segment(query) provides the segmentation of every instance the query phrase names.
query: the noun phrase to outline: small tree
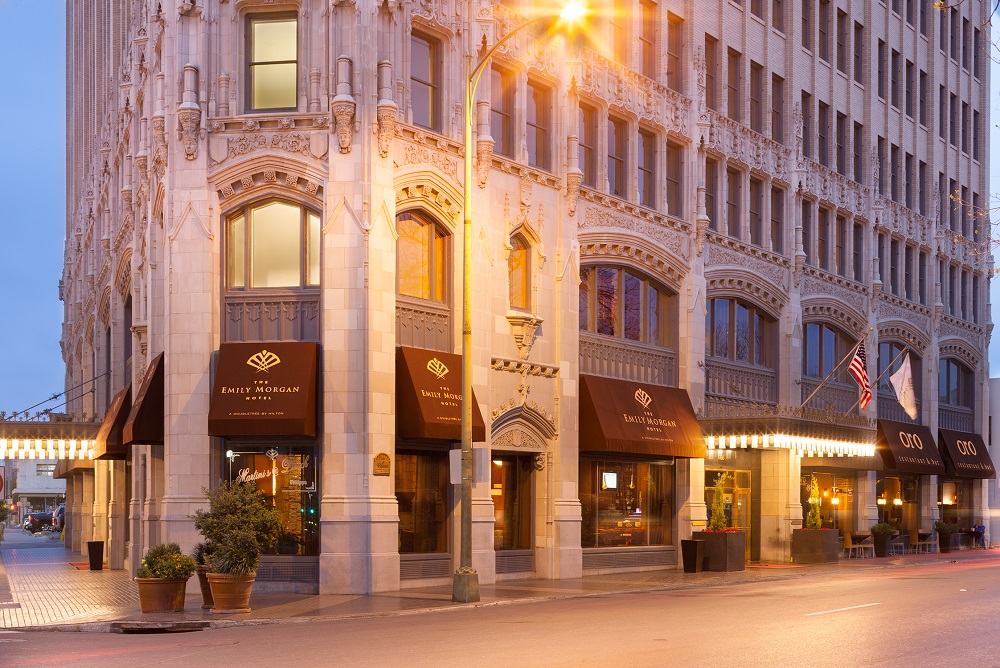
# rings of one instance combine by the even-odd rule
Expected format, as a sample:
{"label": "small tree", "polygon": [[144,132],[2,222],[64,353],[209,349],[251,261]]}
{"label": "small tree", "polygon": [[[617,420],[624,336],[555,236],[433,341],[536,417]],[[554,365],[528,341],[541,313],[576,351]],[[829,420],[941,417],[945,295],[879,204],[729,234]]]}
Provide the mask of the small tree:
{"label": "small tree", "polygon": [[260,554],[273,546],[282,529],[279,513],[271,505],[267,497],[252,484],[235,481],[224,481],[215,490],[202,489],[209,502],[209,510],[198,510],[192,517],[196,528],[207,540],[207,550],[212,556],[207,558],[213,571],[236,574],[246,574],[256,569]]}
{"label": "small tree", "polygon": [[810,486],[810,495],[808,500],[810,508],[806,522],[806,528],[811,529],[822,529],[822,519],[820,514],[819,487],[818,481],[815,475],[811,475]]}
{"label": "small tree", "polygon": [[714,495],[712,507],[712,515],[709,525],[709,529],[713,531],[720,531],[728,528],[728,521],[725,514],[725,482],[730,477],[728,473],[722,472],[717,477],[714,488]]}

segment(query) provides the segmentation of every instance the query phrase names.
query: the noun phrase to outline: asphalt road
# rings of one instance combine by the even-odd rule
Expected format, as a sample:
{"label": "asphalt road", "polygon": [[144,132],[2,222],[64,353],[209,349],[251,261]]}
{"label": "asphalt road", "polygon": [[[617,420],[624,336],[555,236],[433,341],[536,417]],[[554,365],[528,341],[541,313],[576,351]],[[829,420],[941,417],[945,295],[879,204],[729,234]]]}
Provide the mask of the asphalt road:
{"label": "asphalt road", "polygon": [[316,621],[155,635],[67,633],[0,633],[0,666],[21,667],[43,666],[306,666],[620,666],[899,666],[1000,666],[1000,568],[993,561],[953,563],[806,577],[742,585],[709,587],[470,608],[340,621]]}

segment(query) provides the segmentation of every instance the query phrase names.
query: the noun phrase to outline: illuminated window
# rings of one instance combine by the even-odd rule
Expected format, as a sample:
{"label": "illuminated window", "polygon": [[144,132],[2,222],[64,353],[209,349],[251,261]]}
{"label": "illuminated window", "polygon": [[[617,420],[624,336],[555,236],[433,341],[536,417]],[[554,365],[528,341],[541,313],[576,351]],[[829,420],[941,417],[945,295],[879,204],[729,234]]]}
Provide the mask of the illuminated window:
{"label": "illuminated window", "polygon": [[411,36],[411,69],[410,80],[412,120],[415,125],[437,132],[441,131],[440,56],[440,42],[414,32]]}
{"label": "illuminated window", "polygon": [[447,293],[447,264],[448,238],[438,226],[422,215],[415,212],[407,212],[397,215],[397,277],[399,294],[444,303]]}
{"label": "illuminated window", "polygon": [[320,285],[320,219],[318,214],[297,204],[281,200],[269,200],[250,205],[229,216],[227,223],[227,288],[234,289],[300,288]]}
{"label": "illuminated window", "polygon": [[655,462],[647,463],[597,460],[581,458],[579,465],[579,489],[583,521],[581,541],[584,548],[666,545],[674,544],[672,531],[674,470],[671,464]]}
{"label": "illuminated window", "polygon": [[550,141],[552,96],[550,89],[534,82],[529,82],[527,94],[526,123],[526,136],[529,165],[547,170],[551,169],[551,160]]}
{"label": "illuminated window", "polygon": [[297,107],[297,21],[295,17],[251,17],[249,21],[249,107],[254,111],[286,109],[291,111]]}
{"label": "illuminated window", "polygon": [[494,151],[498,154],[513,158],[514,152],[513,115],[514,107],[514,85],[512,76],[494,67],[491,71],[491,121],[490,130],[495,143]]}
{"label": "illuminated window", "polygon": [[610,266],[592,266],[581,269],[580,302],[580,330],[660,346],[673,346],[674,329],[668,326],[675,321],[676,296],[646,277],[623,268]]}
{"label": "illuminated window", "polygon": [[511,309],[530,310],[530,246],[522,235],[517,235],[510,240],[512,246],[508,260],[509,289],[510,305]]}

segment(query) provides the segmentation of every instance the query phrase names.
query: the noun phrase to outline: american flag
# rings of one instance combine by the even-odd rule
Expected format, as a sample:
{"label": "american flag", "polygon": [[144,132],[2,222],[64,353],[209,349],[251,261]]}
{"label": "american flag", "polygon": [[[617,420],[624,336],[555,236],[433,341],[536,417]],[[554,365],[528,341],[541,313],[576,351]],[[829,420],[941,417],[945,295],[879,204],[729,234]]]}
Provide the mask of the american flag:
{"label": "american flag", "polygon": [[861,389],[861,399],[859,404],[861,409],[866,409],[872,397],[869,380],[867,372],[867,357],[863,341],[859,346],[849,366],[849,371],[858,383]]}

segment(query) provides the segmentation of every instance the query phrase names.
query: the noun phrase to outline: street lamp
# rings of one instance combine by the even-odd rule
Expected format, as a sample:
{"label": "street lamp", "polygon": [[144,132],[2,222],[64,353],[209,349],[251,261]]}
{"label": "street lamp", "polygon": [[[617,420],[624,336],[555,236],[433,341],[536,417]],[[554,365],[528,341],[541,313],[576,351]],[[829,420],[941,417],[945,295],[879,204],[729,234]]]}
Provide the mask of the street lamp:
{"label": "street lamp", "polygon": [[463,291],[462,379],[461,452],[461,532],[460,565],[454,576],[453,587],[453,602],[475,602],[480,600],[478,575],[472,564],[472,493],[473,471],[472,435],[471,280],[472,238],[472,158],[474,146],[472,136],[475,93],[483,71],[497,49],[525,27],[544,21],[555,21],[557,25],[571,26],[581,22],[587,13],[586,7],[578,0],[570,0],[563,7],[546,12],[519,25],[505,35],[480,57],[478,62],[473,66],[473,55],[466,55],[464,110],[465,127],[464,138],[464,173],[463,192],[464,196]]}

